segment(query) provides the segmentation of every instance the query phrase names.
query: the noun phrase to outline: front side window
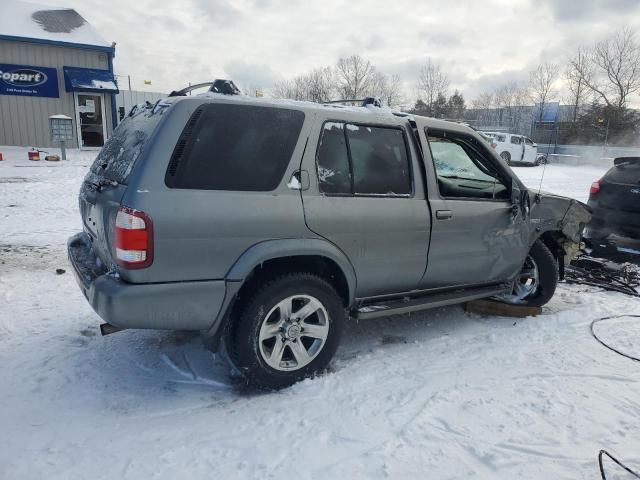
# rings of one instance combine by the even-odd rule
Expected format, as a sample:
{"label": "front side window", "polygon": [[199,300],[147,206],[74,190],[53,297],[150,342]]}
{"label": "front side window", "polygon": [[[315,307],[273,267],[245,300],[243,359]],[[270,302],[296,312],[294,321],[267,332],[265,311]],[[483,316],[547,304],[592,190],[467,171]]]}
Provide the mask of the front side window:
{"label": "front side window", "polygon": [[411,191],[411,181],[407,151],[403,131],[396,129],[351,125],[347,125],[346,131],[351,153],[354,182],[354,193],[359,194],[409,195]]}
{"label": "front side window", "polygon": [[278,186],[290,161],[304,121],[304,113],[298,110],[244,105],[210,103],[202,106],[191,131],[188,125],[183,132],[174,153],[164,181],[172,188],[242,191],[272,191]]}
{"label": "front side window", "polygon": [[404,132],[400,129],[328,122],[324,125],[316,156],[320,192],[331,194],[405,196],[412,195],[412,186],[409,159]]}
{"label": "front side window", "polygon": [[533,146],[533,141],[530,139],[525,137],[525,139],[526,145],[531,146]]}
{"label": "front side window", "polygon": [[427,133],[430,148],[436,172],[440,194],[444,197],[457,198],[503,199],[508,198],[508,188],[495,171],[490,163],[481,153],[471,138],[446,132],[433,131]]}

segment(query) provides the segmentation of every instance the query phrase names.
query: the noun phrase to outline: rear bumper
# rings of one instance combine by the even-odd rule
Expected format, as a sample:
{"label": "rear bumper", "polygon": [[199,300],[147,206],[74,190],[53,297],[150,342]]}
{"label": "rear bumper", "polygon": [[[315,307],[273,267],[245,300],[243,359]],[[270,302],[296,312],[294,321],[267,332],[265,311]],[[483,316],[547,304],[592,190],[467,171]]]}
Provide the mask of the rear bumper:
{"label": "rear bumper", "polygon": [[640,214],[605,208],[599,206],[590,201],[593,212],[592,218],[584,232],[584,237],[589,246],[593,248],[604,248],[613,247],[624,250],[632,250],[640,252]]}
{"label": "rear bumper", "polygon": [[85,297],[95,311],[104,321],[121,328],[184,330],[207,330],[211,328],[219,313],[224,302],[226,290],[226,281],[208,281],[143,284],[131,284],[123,281],[117,276],[98,266],[97,258],[91,249],[89,237],[82,232],[69,239],[67,246],[69,259],[78,284]]}

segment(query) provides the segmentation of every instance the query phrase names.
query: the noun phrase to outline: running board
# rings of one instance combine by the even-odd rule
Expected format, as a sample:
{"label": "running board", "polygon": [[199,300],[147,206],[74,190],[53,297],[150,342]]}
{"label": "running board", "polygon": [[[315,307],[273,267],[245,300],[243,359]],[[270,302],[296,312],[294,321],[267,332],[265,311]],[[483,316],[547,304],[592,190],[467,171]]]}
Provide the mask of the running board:
{"label": "running board", "polygon": [[397,315],[434,308],[451,305],[489,297],[509,292],[511,287],[504,284],[487,287],[428,294],[416,298],[409,297],[393,300],[382,301],[361,306],[355,311],[354,317],[358,319],[369,319],[393,315]]}

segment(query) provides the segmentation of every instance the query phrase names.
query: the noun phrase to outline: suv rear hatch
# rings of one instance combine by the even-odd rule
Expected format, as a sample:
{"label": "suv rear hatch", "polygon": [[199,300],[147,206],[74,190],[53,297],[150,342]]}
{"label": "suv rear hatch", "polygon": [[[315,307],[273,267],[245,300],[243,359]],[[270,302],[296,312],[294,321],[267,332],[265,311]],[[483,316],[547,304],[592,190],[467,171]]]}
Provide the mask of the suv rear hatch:
{"label": "suv rear hatch", "polygon": [[614,168],[610,169],[600,182],[600,189],[598,193],[598,199],[601,207],[633,213],[640,213],[640,158],[634,161],[620,162],[625,159],[618,159]]}
{"label": "suv rear hatch", "polygon": [[100,151],[85,178],[80,191],[79,204],[84,230],[91,238],[93,250],[106,269],[111,270],[115,269],[114,252],[114,242],[115,218],[125,192],[132,171],[138,160],[143,154],[149,139],[158,126],[164,112],[171,104],[165,101],[159,101],[154,105],[150,104],[134,107],[126,118],[119,125]]}

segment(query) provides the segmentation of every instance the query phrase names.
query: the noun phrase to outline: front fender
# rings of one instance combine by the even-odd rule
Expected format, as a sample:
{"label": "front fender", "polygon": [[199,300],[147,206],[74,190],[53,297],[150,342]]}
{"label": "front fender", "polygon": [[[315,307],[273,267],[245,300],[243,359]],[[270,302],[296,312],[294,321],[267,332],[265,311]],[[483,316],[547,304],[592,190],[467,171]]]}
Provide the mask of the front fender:
{"label": "front fender", "polygon": [[582,231],[590,219],[591,215],[588,207],[577,200],[551,194],[534,192],[530,192],[531,197],[535,199],[532,206],[530,219],[531,229],[530,244],[534,242],[544,233],[550,231],[559,231],[568,239],[575,243],[579,243],[581,239]]}

